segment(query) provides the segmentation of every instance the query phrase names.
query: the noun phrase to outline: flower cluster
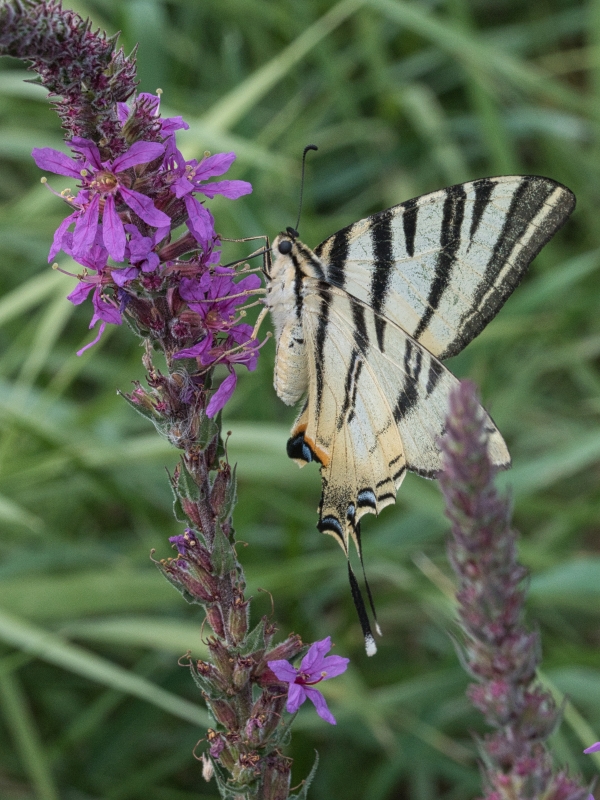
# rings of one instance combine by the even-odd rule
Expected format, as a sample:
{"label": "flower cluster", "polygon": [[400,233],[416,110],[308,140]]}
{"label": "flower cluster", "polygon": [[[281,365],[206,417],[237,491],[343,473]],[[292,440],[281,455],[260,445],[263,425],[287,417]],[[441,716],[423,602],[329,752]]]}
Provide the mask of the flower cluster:
{"label": "flower cluster", "polygon": [[[238,280],[236,271],[219,265],[219,242],[211,213],[196,195],[209,199],[218,194],[233,200],[251,192],[251,184],[241,180],[210,180],[225,174],[235,159],[235,153],[206,154],[202,160],[185,160],[176,145],[176,131],[188,127],[181,117],[160,118],[160,96],[140,94],[131,105],[118,103],[117,118],[125,138],[134,130],[137,111],[154,115],[161,141],[135,141],[115,158],[103,158],[99,147],[89,139],[74,137],[69,141],[72,157],[51,148],[34,148],[33,157],[41,169],[78,180],[77,193],[65,190],[59,195],[72,211],[57,229],[48,258],[51,262],[62,249],[84,268],[78,284],[67,299],[78,305],[92,295],[93,313],[90,328],[100,323],[96,338],[79,351],[80,355],[99,340],[107,324],[121,325],[125,313],[134,318],[139,330],[161,339],[169,358],[195,358],[201,375],[217,364],[225,365],[230,372],[209,402],[208,415],[214,417],[232,395],[236,384],[235,363],[255,369],[259,343],[251,336],[252,328],[241,321],[245,313],[239,308],[260,286],[260,279],[252,273]],[[168,306],[157,316],[155,298],[160,293],[168,297]],[[175,229],[184,225],[186,230],[173,240]]]}
{"label": "flower cluster", "polygon": [[565,771],[555,772],[545,742],[557,726],[560,715],[551,695],[536,682],[536,671],[540,658],[539,632],[528,630],[522,620],[527,572],[517,559],[517,535],[510,525],[510,500],[499,495],[494,485],[495,468],[488,455],[486,417],[478,401],[476,389],[470,382],[463,382],[451,395],[445,435],[441,443],[444,461],[440,482],[452,528],[448,549],[450,562],[459,582],[457,597],[460,622],[464,637],[464,663],[474,682],[469,689],[469,697],[494,729],[494,733],[486,735],[481,744],[487,800],[538,800],[588,800],[589,790]]}

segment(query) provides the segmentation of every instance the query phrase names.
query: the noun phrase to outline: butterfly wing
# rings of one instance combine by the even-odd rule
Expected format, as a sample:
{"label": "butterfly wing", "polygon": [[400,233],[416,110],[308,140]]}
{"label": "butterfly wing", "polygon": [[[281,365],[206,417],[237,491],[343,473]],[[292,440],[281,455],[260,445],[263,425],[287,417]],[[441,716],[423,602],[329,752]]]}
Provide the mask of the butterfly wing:
{"label": "butterfly wing", "polygon": [[528,266],[543,246],[566,220],[575,206],[575,196],[564,186],[547,178],[531,176],[484,178],[458,185],[411,200],[348,226],[320,244],[314,252],[321,262],[325,280],[372,307],[376,313],[377,339],[380,349],[385,349],[389,322],[399,326],[438,358],[444,359],[459,353],[492,319],[521,280]]}
{"label": "butterfly wing", "polygon": [[[387,320],[385,349],[379,348],[377,331],[382,319],[366,305],[342,290],[311,278],[306,278],[303,308],[303,322],[308,372],[308,398],[294,426],[288,446],[288,454],[302,465],[312,460],[320,461],[323,486],[320,508],[319,530],[335,535],[347,554],[349,538],[353,538],[360,552],[357,524],[363,513],[380,513],[385,506],[392,504],[407,469],[432,478],[442,468],[438,440],[443,435],[449,392],[458,381],[439,361],[395,323]],[[488,416],[489,450],[492,460],[500,466],[508,466],[510,460],[506,444]]]}

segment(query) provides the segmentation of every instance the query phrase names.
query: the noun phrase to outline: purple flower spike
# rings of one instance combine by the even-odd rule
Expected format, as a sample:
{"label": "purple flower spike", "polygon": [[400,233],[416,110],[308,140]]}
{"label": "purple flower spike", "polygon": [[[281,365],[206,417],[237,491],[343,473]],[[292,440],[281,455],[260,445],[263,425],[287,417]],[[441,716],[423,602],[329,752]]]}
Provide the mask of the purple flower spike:
{"label": "purple flower spike", "polygon": [[593,753],[598,752],[600,751],[600,742],[597,742],[592,745],[584,750],[584,754],[589,754]]}
{"label": "purple flower spike", "polygon": [[328,656],[324,655],[331,649],[331,636],[317,642],[312,645],[302,660],[299,669],[293,667],[288,661],[282,660],[269,661],[268,666],[280,681],[289,684],[287,704],[286,708],[289,713],[295,713],[308,697],[314,705],[319,716],[331,724],[336,724],[336,720],[329,710],[324,697],[319,691],[313,688],[315,684],[343,673],[347,668],[350,659],[338,656]]}

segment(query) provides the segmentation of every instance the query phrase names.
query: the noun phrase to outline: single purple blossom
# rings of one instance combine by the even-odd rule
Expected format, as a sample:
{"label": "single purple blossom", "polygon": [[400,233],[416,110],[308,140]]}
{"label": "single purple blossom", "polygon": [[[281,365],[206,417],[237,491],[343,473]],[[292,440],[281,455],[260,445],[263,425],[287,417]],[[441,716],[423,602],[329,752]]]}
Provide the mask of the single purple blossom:
{"label": "single purple blossom", "polygon": [[62,247],[67,230],[71,223],[75,224],[72,247],[75,257],[83,257],[95,241],[101,214],[104,245],[113,260],[119,262],[124,261],[127,242],[124,224],[116,208],[116,200],[125,204],[147,224],[160,229],[170,227],[171,221],[168,215],[156,208],[149,197],[130,188],[131,178],[126,171],[137,165],[147,163],[159,157],[165,151],[165,144],[137,141],[128,150],[111,161],[102,161],[98,147],[91,140],[75,137],[69,143],[76,156],[72,158],[52,148],[34,148],[32,155],[39,168],[62,175],[75,178],[80,181],[81,190],[76,197],[64,198],[75,210],[59,227],[55,235],[49,259],[50,261]]}
{"label": "single purple blossom", "polygon": [[179,293],[193,311],[197,313],[208,330],[220,332],[228,329],[228,325],[233,319],[236,307],[244,303],[248,298],[249,294],[260,287],[261,283],[259,277],[254,274],[248,275],[236,283],[232,280],[236,274],[234,270],[217,266],[210,272],[205,272],[200,278],[194,279],[182,278],[179,287]]}
{"label": "single purple blossom", "polygon": [[331,636],[317,642],[312,645],[302,660],[299,668],[294,668],[288,661],[282,660],[269,661],[268,666],[279,680],[289,684],[287,704],[286,708],[289,713],[295,713],[308,697],[313,703],[320,717],[332,724],[336,724],[336,720],[329,710],[324,697],[319,691],[313,688],[315,684],[343,673],[347,668],[350,659],[337,656],[328,656],[324,655],[331,649]]}
{"label": "single purple blossom", "polygon": [[600,742],[597,742],[592,745],[584,750],[584,754],[589,754],[594,753],[600,751]]}

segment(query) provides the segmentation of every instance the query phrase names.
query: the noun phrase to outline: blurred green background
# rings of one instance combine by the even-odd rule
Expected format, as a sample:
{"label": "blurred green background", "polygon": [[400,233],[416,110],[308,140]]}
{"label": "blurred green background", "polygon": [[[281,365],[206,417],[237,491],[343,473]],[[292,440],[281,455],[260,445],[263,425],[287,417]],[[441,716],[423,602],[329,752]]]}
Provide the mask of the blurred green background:
{"label": "blurred green background", "polygon": [[[252,181],[255,193],[237,201],[212,202],[218,230],[229,237],[275,233],[296,221],[301,149],[311,141],[320,148],[309,160],[301,236],[309,246],[366,214],[449,184],[492,174],[529,173],[551,176],[575,190],[579,205],[570,222],[540,254],[523,285],[481,336],[448,365],[458,376],[474,379],[512,451],[514,468],[500,480],[513,494],[523,560],[532,570],[528,620],[542,629],[545,679],[572,700],[552,746],[558,762],[592,777],[598,766],[580,750],[600,737],[600,372],[600,2],[493,0],[341,0],[99,0],[67,4],[111,34],[120,30],[126,52],[139,42],[140,90],[163,89],[164,114],[183,114],[192,127],[179,137],[187,158],[234,148],[239,158],[228,176]],[[0,796],[12,800],[185,800],[216,796],[215,784],[205,784],[190,752],[208,723],[197,692],[176,659],[189,649],[201,656],[200,610],[187,605],[152,566],[148,552],[169,556],[167,537],[176,533],[165,466],[172,471],[178,456],[115,393],[143,375],[139,343],[123,325],[80,359],[74,353],[89,337],[90,304],[76,309],[64,299],[74,282],[47,267],[48,246],[66,208],[40,184],[31,148],[62,145],[59,124],[40,88],[24,83],[24,65],[5,59],[0,76],[0,522]],[[393,508],[364,524],[365,556],[384,632],[377,657],[367,660],[348,590],[344,559],[335,543],[315,530],[319,475],[311,467],[301,472],[285,456],[285,439],[295,412],[278,402],[271,385],[274,345],[266,345],[256,374],[244,374],[226,415],[231,457],[239,462],[240,494],[235,520],[256,617],[269,611],[271,590],[282,636],[296,630],[306,642],[332,635],[339,653],[353,659],[348,673],[323,687],[339,725],[330,728],[309,708],[301,709],[291,749],[296,784],[308,773],[317,748],[322,760],[310,795],[315,799],[424,800],[477,797],[480,783],[471,733],[486,729],[465,699],[466,682],[448,633],[454,619],[445,549],[446,528],[437,484],[409,475]],[[227,260],[248,253],[239,245],[226,245]]]}

